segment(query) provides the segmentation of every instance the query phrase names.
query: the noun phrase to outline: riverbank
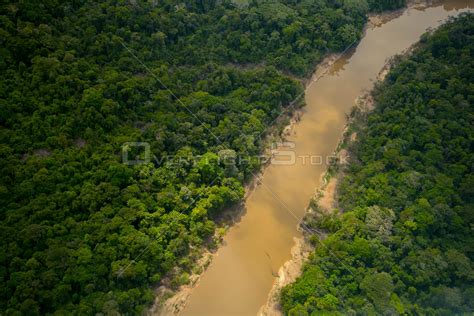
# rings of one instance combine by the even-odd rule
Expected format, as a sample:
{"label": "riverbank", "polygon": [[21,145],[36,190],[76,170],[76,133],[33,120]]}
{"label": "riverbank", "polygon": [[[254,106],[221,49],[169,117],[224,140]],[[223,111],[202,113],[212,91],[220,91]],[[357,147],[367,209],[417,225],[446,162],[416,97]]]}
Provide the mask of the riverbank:
{"label": "riverbank", "polygon": [[[210,249],[203,246],[200,258],[195,264],[195,271],[189,278],[189,282],[180,286],[178,290],[172,290],[171,286],[164,284],[158,287],[155,291],[155,300],[153,305],[147,314],[160,316],[173,315],[177,315],[185,306],[188,298],[199,283],[202,274],[210,265],[220,246],[223,246],[223,237],[231,225],[236,225],[245,213],[243,202],[241,202],[227,210],[216,222],[217,228],[213,237],[217,244],[216,249]],[[264,169],[267,167],[264,165],[258,175],[252,178],[245,186],[245,194],[243,200],[244,202],[248,197],[257,187]]]}

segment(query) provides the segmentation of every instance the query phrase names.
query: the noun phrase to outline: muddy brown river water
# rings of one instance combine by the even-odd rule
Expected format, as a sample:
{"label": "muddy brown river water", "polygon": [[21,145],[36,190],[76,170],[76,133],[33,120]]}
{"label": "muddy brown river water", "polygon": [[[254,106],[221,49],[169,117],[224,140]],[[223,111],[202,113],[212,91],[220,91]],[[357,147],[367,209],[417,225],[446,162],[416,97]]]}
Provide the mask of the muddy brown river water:
{"label": "muddy brown river water", "polygon": [[185,307],[180,314],[190,316],[207,316],[256,315],[265,302],[279,269],[290,257],[290,250],[294,243],[294,238],[301,236],[297,229],[298,220],[304,215],[305,209],[316,188],[321,185],[321,176],[326,170],[326,164],[320,162],[321,158],[314,158],[312,164],[307,157],[328,157],[335,150],[346,122],[346,116],[354,104],[354,100],[365,90],[371,89],[378,73],[390,57],[401,52],[417,41],[427,28],[437,27],[446,18],[474,8],[474,1],[451,1],[447,0],[424,8],[409,8],[399,15],[368,29],[360,43],[335,63],[325,75],[315,82],[308,84],[305,95],[306,104],[300,121],[294,127],[288,140],[294,143],[295,163],[287,165],[271,165],[264,170],[262,181],[245,201],[245,212],[240,221],[230,228],[224,239],[224,243],[192,292]]}

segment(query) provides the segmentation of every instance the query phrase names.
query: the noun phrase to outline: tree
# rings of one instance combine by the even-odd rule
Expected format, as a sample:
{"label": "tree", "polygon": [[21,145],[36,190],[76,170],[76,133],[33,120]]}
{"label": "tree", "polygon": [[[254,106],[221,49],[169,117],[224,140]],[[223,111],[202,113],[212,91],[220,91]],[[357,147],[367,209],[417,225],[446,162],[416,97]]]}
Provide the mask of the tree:
{"label": "tree", "polygon": [[395,220],[395,215],[393,211],[389,209],[381,208],[378,206],[372,206],[367,208],[365,223],[370,235],[377,238],[384,242],[388,242],[392,234],[393,221]]}
{"label": "tree", "polygon": [[383,272],[379,273],[377,272],[372,274],[365,276],[360,285],[361,290],[363,290],[367,296],[373,303],[377,310],[382,311],[386,310],[389,306],[391,295],[393,291],[394,287],[393,283],[392,278],[389,273]]}

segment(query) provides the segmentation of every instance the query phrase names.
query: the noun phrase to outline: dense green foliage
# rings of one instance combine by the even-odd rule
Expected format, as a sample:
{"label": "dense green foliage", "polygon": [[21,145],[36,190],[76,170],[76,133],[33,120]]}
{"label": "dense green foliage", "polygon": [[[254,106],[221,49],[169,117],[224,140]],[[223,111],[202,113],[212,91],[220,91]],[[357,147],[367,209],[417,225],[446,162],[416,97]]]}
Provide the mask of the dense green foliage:
{"label": "dense green foliage", "polygon": [[377,314],[444,315],[474,311],[474,267],[473,263],[474,187],[473,167],[474,113],[474,14],[469,14],[444,25],[432,35],[423,35],[420,44],[409,58],[400,58],[383,83],[378,85],[374,93],[376,109],[367,115],[359,112],[359,122],[352,127],[358,131],[358,140],[350,146],[352,160],[340,186],[338,200],[343,214],[318,215],[308,220],[310,224],[327,231],[328,235],[316,249],[298,280],[282,291],[282,304],[287,315],[312,315],[321,313],[373,315]]}
{"label": "dense green foliage", "polygon": [[405,1],[403,0],[368,0],[369,9],[372,11],[376,11],[391,10],[400,8],[405,5]]}
{"label": "dense green foliage", "polygon": [[[218,154],[248,156],[259,154],[262,146],[260,136],[285,106],[301,92],[301,85],[282,73],[305,74],[328,52],[341,50],[358,39],[370,7],[365,0],[329,1],[242,1],[237,4],[227,1],[73,1],[69,2],[24,0],[2,4],[0,20],[1,47],[0,52],[0,201],[1,267],[0,314],[42,314],[56,312],[60,314],[137,313],[152,300],[151,287],[159,283],[165,275],[175,276],[175,285],[184,280],[200,247],[212,242],[215,218],[223,208],[240,200],[243,195],[243,184],[259,166],[256,160],[234,166],[219,163]],[[122,143],[138,141],[148,142],[154,159],[148,164],[129,166],[121,162]],[[139,148],[128,146],[128,157],[143,156]],[[128,52],[127,47],[152,71],[154,76]],[[175,94],[170,95],[163,83]],[[198,156],[197,161],[186,158]]]}

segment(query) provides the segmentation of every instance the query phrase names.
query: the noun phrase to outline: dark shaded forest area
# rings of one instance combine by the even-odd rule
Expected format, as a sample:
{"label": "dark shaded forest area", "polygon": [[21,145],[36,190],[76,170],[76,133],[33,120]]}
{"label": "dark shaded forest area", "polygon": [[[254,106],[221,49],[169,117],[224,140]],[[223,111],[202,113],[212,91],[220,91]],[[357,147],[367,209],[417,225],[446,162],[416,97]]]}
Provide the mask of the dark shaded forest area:
{"label": "dark shaded forest area", "polygon": [[318,315],[326,313],[345,315],[448,315],[470,313],[474,310],[473,228],[474,222],[474,156],[473,151],[474,123],[474,14],[466,14],[440,27],[432,34],[425,34],[410,57],[399,57],[383,83],[377,85],[373,93],[376,107],[370,114],[355,111],[356,119],[349,132],[357,132],[357,142],[348,144],[351,160],[339,188],[338,199],[341,215],[337,209],[331,215],[318,212],[307,220],[308,225],[326,231],[327,238],[312,237],[317,246],[299,279],[282,290],[281,302],[286,315]]}

